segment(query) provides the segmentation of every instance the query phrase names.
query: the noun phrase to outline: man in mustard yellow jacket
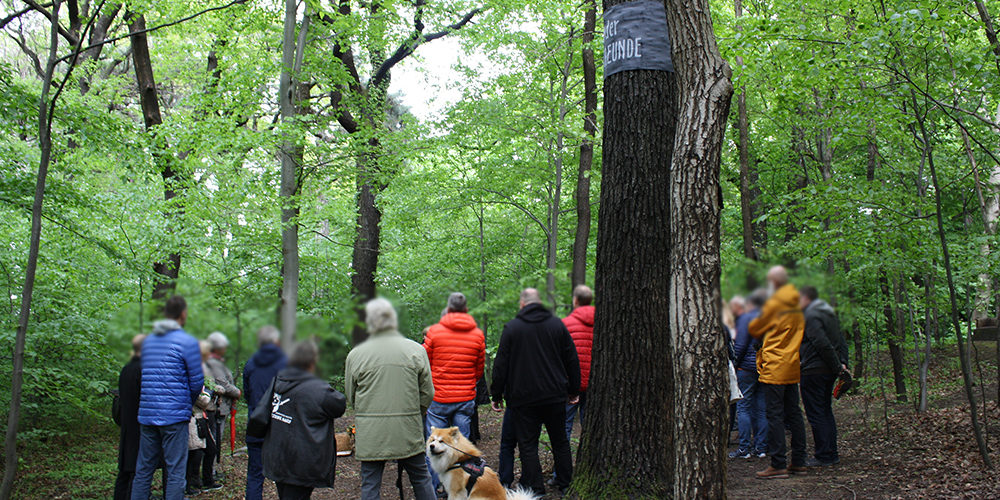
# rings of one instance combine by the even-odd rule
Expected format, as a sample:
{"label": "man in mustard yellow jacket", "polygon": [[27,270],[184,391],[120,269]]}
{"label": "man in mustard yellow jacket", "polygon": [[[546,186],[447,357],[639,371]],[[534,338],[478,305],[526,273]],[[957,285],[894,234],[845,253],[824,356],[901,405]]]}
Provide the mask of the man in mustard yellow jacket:
{"label": "man in mustard yellow jacket", "polygon": [[[805,322],[803,314],[799,306],[799,293],[793,285],[789,283],[787,271],[782,266],[775,266],[768,271],[767,278],[772,293],[762,309],[760,316],[749,324],[749,335],[762,340],[762,346],[757,354],[758,381],[765,397],[768,426],[768,452],[771,462],[768,468],[756,474],[759,479],[787,478],[789,473],[806,473],[806,437],[804,424],[799,406],[800,357],[799,350],[803,338]],[[791,432],[791,465],[787,463],[785,433],[786,426]]]}

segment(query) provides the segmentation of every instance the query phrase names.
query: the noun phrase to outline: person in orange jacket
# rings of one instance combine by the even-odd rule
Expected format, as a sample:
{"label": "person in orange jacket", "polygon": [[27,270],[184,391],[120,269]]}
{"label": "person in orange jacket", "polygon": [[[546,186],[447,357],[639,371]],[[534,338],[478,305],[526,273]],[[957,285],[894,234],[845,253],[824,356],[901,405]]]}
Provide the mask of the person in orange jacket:
{"label": "person in orange jacket", "polygon": [[[472,316],[468,314],[466,297],[457,291],[449,296],[446,309],[439,322],[427,330],[423,344],[430,362],[434,391],[434,399],[427,411],[425,422],[425,437],[429,436],[431,427],[442,428],[456,426],[465,437],[470,436],[472,415],[476,410],[475,402],[477,381],[483,376],[485,357],[485,337]],[[436,492],[440,492],[440,481],[428,464]]]}
{"label": "person in orange jacket", "polygon": [[[790,473],[806,473],[806,437],[804,423],[799,406],[800,357],[799,352],[803,337],[805,324],[804,317],[799,305],[800,295],[794,286],[788,282],[788,274],[783,266],[775,266],[768,271],[767,278],[772,293],[763,307],[760,316],[749,324],[748,332],[751,336],[762,340],[762,346],[757,354],[758,382],[765,398],[768,427],[768,452],[770,456],[770,467],[756,474],[759,479],[787,478]],[[785,432],[786,426],[791,432],[791,465],[787,462]]]}

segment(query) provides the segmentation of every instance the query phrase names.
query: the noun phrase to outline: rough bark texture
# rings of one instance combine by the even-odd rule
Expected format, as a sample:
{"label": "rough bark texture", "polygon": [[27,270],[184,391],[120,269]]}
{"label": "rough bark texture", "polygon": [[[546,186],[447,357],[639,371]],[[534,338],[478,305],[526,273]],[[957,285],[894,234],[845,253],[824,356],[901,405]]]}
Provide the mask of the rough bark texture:
{"label": "rough bark texture", "polygon": [[384,189],[385,185],[375,181],[374,177],[377,173],[377,159],[372,154],[367,161],[362,161],[359,165],[357,205],[358,211],[357,230],[352,258],[352,267],[354,271],[352,278],[352,289],[358,303],[357,311],[358,321],[352,333],[352,344],[356,346],[368,337],[364,325],[364,303],[375,297],[376,289],[375,276],[377,268],[380,249],[380,226],[382,214],[376,203],[376,196]]}
{"label": "rough bark texture", "polygon": [[[152,69],[146,33],[142,32],[146,29],[144,16],[128,13],[125,17],[129,20],[130,38],[134,68],[145,128],[159,143],[162,139],[157,137],[156,127],[162,123],[162,119],[158,99],[158,94]],[[181,259],[179,252],[175,250],[169,253],[165,261],[153,263],[154,271],[163,277],[155,282],[152,298],[155,300],[164,300],[175,291]],[[164,182],[164,200],[168,202],[177,196],[175,185],[179,180],[179,174],[174,170],[170,155],[162,152],[166,149],[158,143],[153,152],[156,163],[162,168],[161,175]],[[164,216],[171,217],[170,209]]]}
{"label": "rough bark texture", "polygon": [[730,66],[722,59],[717,48],[707,0],[667,0],[667,12],[679,89],[679,109],[671,172],[670,221],[671,263],[669,319],[673,350],[675,431],[674,452],[674,498],[725,498],[728,392],[720,380],[727,380],[727,359],[721,332],[720,287],[720,212],[722,205],[719,171],[725,127],[733,91]]}
{"label": "rough bark texture", "polygon": [[586,283],[587,254],[591,225],[590,188],[590,170],[592,166],[596,133],[596,112],[597,104],[596,81],[596,68],[594,52],[592,46],[596,24],[596,0],[588,0],[585,14],[584,29],[582,37],[582,65],[584,80],[584,104],[585,108],[584,121],[584,135],[581,142],[578,175],[575,195],[577,220],[573,251],[573,265],[571,279],[572,287]]}
{"label": "rough bark texture", "polygon": [[11,499],[18,468],[17,443],[17,433],[20,419],[23,378],[24,353],[40,245],[42,206],[48,168],[50,163],[52,144],[49,117],[48,96],[53,76],[58,47],[58,20],[59,0],[53,1],[49,58],[43,80],[43,85],[39,100],[39,137],[40,157],[33,203],[28,258],[25,269],[25,280],[22,288],[21,303],[12,361],[11,384],[11,397],[5,439],[5,468],[3,480],[0,484],[0,499],[7,500]]}
{"label": "rough bark texture", "polygon": [[[672,155],[676,110],[675,74],[656,71],[628,71],[606,77],[604,84],[605,120],[595,282],[595,290],[615,290],[596,301],[595,338],[588,407],[593,409],[586,418],[574,483],[574,491],[581,498],[669,498],[673,496],[674,459],[674,405],[668,308],[670,300],[669,166]],[[604,0],[605,9],[622,1]]]}

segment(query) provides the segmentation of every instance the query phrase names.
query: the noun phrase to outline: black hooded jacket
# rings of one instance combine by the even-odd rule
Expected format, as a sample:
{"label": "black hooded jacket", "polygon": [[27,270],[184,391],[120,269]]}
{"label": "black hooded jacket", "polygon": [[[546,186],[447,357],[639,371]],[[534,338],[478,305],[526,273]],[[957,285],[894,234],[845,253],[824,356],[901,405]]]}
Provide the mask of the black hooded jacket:
{"label": "black hooded jacket", "polygon": [[528,305],[521,309],[515,318],[505,325],[494,362],[491,392],[494,401],[505,400],[510,407],[532,406],[565,402],[568,396],[574,396],[579,393],[580,381],[580,370],[578,357],[574,342],[563,322],[542,305],[537,303]]}
{"label": "black hooded jacket", "polygon": [[833,308],[823,300],[813,300],[804,311],[806,325],[803,339],[800,349],[800,372],[805,375],[826,374],[839,374],[841,365],[848,365],[848,348],[840,327],[839,321]]}
{"label": "black hooded jacket", "polygon": [[345,396],[314,375],[297,367],[288,367],[278,373],[273,397],[274,401],[269,429],[263,443],[262,456],[265,476],[277,482],[309,487],[332,487],[335,479],[336,443],[334,432],[334,419],[344,414],[346,407]]}

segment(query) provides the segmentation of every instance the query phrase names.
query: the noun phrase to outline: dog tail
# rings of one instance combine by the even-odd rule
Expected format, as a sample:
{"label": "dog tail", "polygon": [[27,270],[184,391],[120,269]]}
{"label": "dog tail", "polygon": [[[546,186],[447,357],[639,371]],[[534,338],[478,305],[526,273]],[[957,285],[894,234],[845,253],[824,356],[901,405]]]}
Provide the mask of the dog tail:
{"label": "dog tail", "polygon": [[538,500],[540,497],[529,490],[522,487],[523,486],[518,485],[515,489],[506,489],[506,496],[507,500]]}

